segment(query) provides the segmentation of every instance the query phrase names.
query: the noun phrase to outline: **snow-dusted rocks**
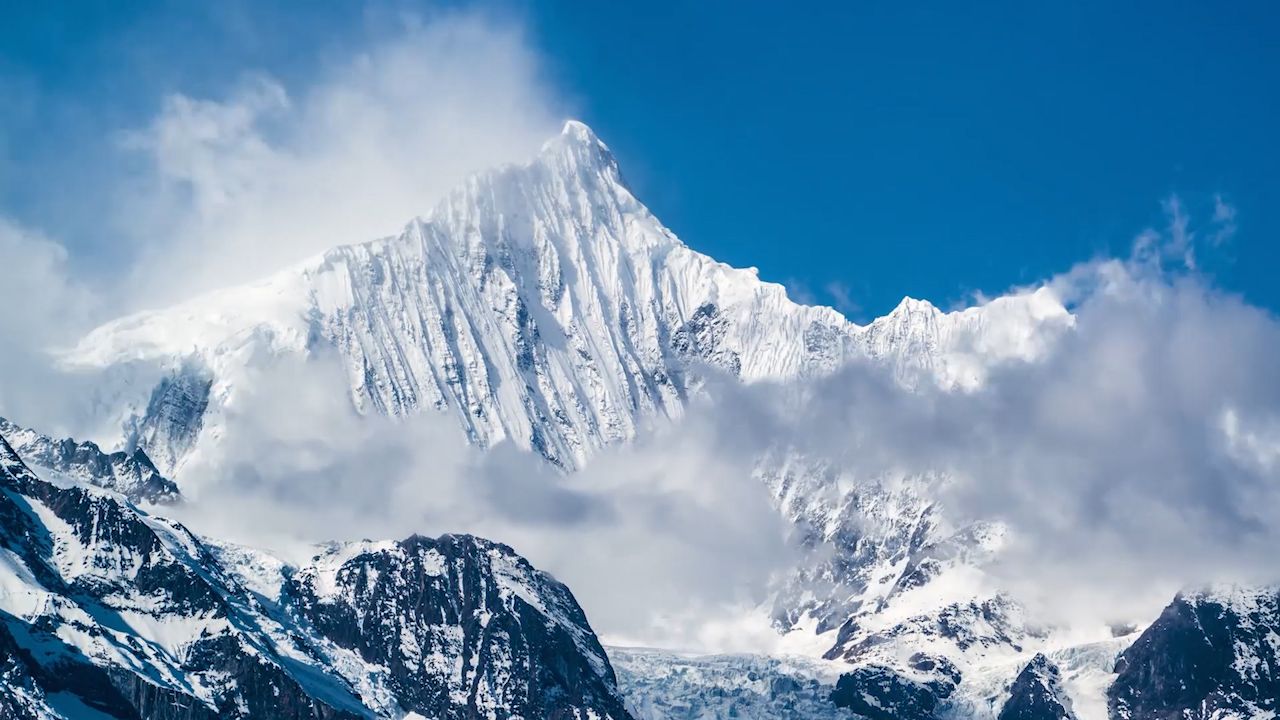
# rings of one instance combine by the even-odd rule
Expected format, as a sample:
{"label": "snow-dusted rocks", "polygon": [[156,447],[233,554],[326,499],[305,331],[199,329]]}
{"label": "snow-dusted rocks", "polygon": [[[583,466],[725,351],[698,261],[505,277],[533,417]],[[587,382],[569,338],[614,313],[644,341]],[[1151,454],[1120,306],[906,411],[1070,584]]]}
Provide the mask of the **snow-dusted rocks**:
{"label": "snow-dusted rocks", "polygon": [[[535,717],[581,720],[626,720],[607,660],[569,591],[502,546],[463,536],[385,544],[413,557],[404,568],[360,544],[326,552],[304,569],[265,561],[259,553],[213,551],[180,525],[147,515],[111,493],[85,486],[60,487],[38,478],[0,436],[0,678],[0,717],[208,720],[215,718],[273,718],[323,720],[405,716],[409,711],[436,718],[510,718],[520,709]],[[385,573],[376,598],[364,596],[346,613],[341,600],[368,590],[375,572]],[[364,627],[365,613],[376,613],[378,624]],[[382,629],[396,629],[396,638],[381,635]]]}
{"label": "snow-dusted rocks", "polygon": [[388,687],[406,709],[439,720],[518,717],[554,720],[622,720],[627,717],[609,661],[568,588],[533,567],[506,546],[465,535],[448,535],[433,539],[416,536],[394,543],[359,543],[335,546],[290,576],[283,594],[303,619],[337,646],[357,653],[364,662],[385,669]]}
{"label": "snow-dusted rocks", "polygon": [[119,493],[133,502],[161,505],[177,502],[181,497],[176,484],[161,475],[145,452],[140,447],[128,452],[105,453],[93,442],[77,442],[71,439],[56,440],[0,417],[0,436],[7,438],[19,455],[27,462],[62,478],[99,487]]}
{"label": "snow-dusted rocks", "polygon": [[107,493],[84,487],[60,488],[37,478],[0,437],[0,582],[5,588],[0,600],[4,624],[20,649],[20,655],[50,717],[81,717],[76,711],[63,713],[62,704],[91,706],[110,717],[239,718],[270,716],[299,719],[361,718],[362,706],[352,693],[336,683],[327,684],[304,672],[273,645],[254,604],[248,603],[199,542],[182,527],[143,514]]}
{"label": "snow-dusted rocks", "polygon": [[572,122],[529,163],[505,167],[472,177],[397,236],[338,248],[250,286],[219,291],[168,309],[126,317],[95,330],[64,360],[71,366],[101,370],[119,386],[106,389],[124,439],[135,438],[167,472],[216,435],[227,405],[254,380],[252,369],[283,356],[312,357],[338,351],[348,382],[329,391],[348,395],[359,410],[399,416],[435,409],[450,412],[473,441],[485,447],[506,438],[564,468],[578,468],[600,447],[631,438],[652,418],[678,416],[708,365],[749,381],[791,378],[832,371],[851,357],[883,358],[911,383],[922,373],[948,385],[971,386],[993,362],[1036,354],[1072,318],[1048,290],[1012,296],[957,313],[943,313],[924,301],[906,300],[892,314],[862,328],[831,309],[792,303],[782,286],[760,281],[753,269],[734,269],[686,247],[632,195],[609,149],[584,125]]}
{"label": "snow-dusted rocks", "polygon": [[831,695],[832,703],[871,720],[933,720],[942,702],[952,694],[960,677],[960,672],[944,660],[920,655],[913,655],[908,662],[921,670],[917,674],[872,664],[864,665],[840,677]]}
{"label": "snow-dusted rocks", "polygon": [[1075,720],[1072,701],[1064,689],[1060,669],[1043,654],[1037,654],[1018,675],[1010,689],[1010,695],[1001,710],[998,720]]}
{"label": "snow-dusted rocks", "polygon": [[1120,720],[1212,719],[1221,720],[1273,717],[1280,712],[1280,587],[1250,588],[1224,587],[1179,595],[1121,657],[1117,665],[1117,677],[1108,694],[1113,718]]}

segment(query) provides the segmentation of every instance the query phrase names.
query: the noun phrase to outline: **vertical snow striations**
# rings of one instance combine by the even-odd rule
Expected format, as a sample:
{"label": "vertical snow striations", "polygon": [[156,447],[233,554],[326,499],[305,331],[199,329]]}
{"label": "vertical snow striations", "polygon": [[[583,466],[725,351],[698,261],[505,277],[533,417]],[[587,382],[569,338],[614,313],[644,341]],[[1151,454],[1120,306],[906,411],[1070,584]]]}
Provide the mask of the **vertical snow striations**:
{"label": "vertical snow striations", "polygon": [[973,385],[990,362],[1029,355],[1071,317],[1047,291],[1011,297],[958,313],[943,313],[925,302],[907,300],[890,315],[862,328],[830,308],[796,305],[782,286],[760,281],[753,269],[734,269],[686,247],[628,190],[614,156],[586,125],[572,121],[527,164],[505,166],[470,178],[397,236],[339,248],[253,285],[220,291],[169,309],[126,317],[94,330],[65,360],[74,367],[106,369],[120,388],[106,391],[128,438],[135,438],[169,472],[217,432],[222,412],[259,364],[284,355],[307,356],[336,349],[344,364],[351,400],[360,411],[402,416],[434,408],[452,413],[473,442],[485,447],[506,439],[568,469],[582,466],[596,449],[631,438],[652,418],[678,416],[708,364],[747,381],[784,379],[832,371],[853,356],[885,359],[906,376],[922,371],[949,385]]}

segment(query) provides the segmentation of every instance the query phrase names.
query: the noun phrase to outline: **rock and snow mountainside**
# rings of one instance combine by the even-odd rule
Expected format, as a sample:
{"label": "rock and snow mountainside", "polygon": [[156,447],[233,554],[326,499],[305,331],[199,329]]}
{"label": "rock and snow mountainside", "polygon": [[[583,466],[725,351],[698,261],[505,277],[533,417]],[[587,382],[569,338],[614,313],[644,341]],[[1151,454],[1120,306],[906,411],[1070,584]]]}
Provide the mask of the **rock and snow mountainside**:
{"label": "rock and snow mountainside", "polygon": [[998,720],[1075,720],[1072,701],[1064,688],[1059,668],[1043,654],[1037,654],[1018,675],[1010,689],[1010,695],[1001,710]]}
{"label": "rock and snow mountainside", "polygon": [[[338,360],[346,378],[320,390],[346,396],[360,412],[400,417],[437,410],[455,418],[470,440],[483,448],[507,440],[568,471],[581,467],[602,447],[632,439],[652,420],[679,417],[710,369],[750,382],[818,377],[859,359],[885,364],[907,388],[933,383],[961,392],[980,385],[994,364],[1041,357],[1073,318],[1048,289],[1009,296],[950,314],[907,298],[891,314],[860,327],[829,308],[801,306],[750,270],[731,268],[686,247],[633,196],[608,148],[585,126],[572,122],[531,161],[475,175],[397,236],[337,248],[259,282],[118,320],[96,329],[62,360],[70,367],[103,375],[95,406],[111,408],[109,441],[141,449],[175,477],[197,456],[216,457],[230,414],[277,362]],[[1198,642],[1221,654],[1164,667],[1142,644],[1193,645],[1183,624],[1168,613],[1115,665],[1127,638],[1066,647],[1024,618],[1018,603],[981,583],[982,567],[1008,541],[997,523],[954,524],[936,499],[947,476],[856,477],[792,447],[761,448],[757,471],[809,555],[777,588],[771,618],[780,632],[816,633],[829,642],[815,665],[780,667],[776,658],[692,658],[669,653],[623,653],[623,682],[638,717],[760,716],[937,718],[1058,717],[1059,709],[1085,720],[1114,717],[1151,718],[1266,713],[1275,672],[1273,613],[1231,606],[1228,630]],[[231,546],[216,549],[227,582],[251,588],[252,611],[309,644],[280,666],[289,672],[318,665],[370,708],[465,707],[495,711],[509,696],[578,699],[599,716],[621,717],[611,670],[568,594],[532,579],[516,585],[539,588],[532,598],[503,584],[513,571],[481,546],[453,556],[453,541],[412,539],[399,543],[339,547],[300,569]],[[0,667],[19,687],[42,687],[20,664]],[[1185,672],[1200,678],[1196,697],[1180,695]],[[437,554],[459,565],[443,587]],[[743,687],[726,680],[743,667],[752,680]],[[532,665],[540,670],[513,680],[509,668]],[[470,586],[463,568],[479,568],[480,585]],[[547,708],[530,701],[527,717],[546,716]],[[1220,642],[1235,643],[1229,661]],[[462,621],[479,611],[478,627]]]}
{"label": "rock and snow mountainside", "polygon": [[253,368],[280,356],[323,356],[335,349],[345,368],[348,392],[358,409],[400,416],[429,409],[450,411],[473,441],[486,447],[506,438],[570,470],[581,466],[597,448],[633,437],[649,418],[679,416],[701,366],[712,365],[747,381],[791,378],[830,371],[851,357],[886,358],[911,382],[922,372],[947,384],[972,385],[991,362],[1036,354],[1072,318],[1047,290],[999,299],[984,306],[947,314],[922,301],[905,300],[893,313],[861,328],[830,308],[802,306],[789,300],[782,286],[759,281],[754,270],[731,268],[685,246],[627,189],[612,153],[586,126],[572,121],[531,162],[475,175],[398,236],[338,248],[256,284],[213,293],[172,308],[123,318],[95,330],[65,359],[70,366],[108,371],[102,402],[116,406],[123,442],[140,444],[168,472],[219,435],[222,412],[251,381]]}
{"label": "rock and snow mountainside", "polygon": [[183,720],[226,718],[273,718],[334,720],[377,717],[627,719],[610,665],[569,591],[501,545],[465,536],[332,546],[298,569],[256,553],[211,548],[180,525],[145,514],[110,493],[84,486],[60,487],[36,477],[4,438],[0,442],[0,716],[16,720],[97,718]]}
{"label": "rock and snow mountainside", "polygon": [[96,486],[121,494],[132,502],[159,505],[174,503],[181,499],[177,485],[161,475],[145,452],[139,447],[130,452],[105,453],[93,442],[77,442],[71,439],[56,440],[32,430],[17,425],[0,416],[0,436],[7,438],[19,455],[32,465],[52,473],[55,477]]}
{"label": "rock and snow mountainside", "polygon": [[1123,653],[1117,666],[1117,679],[1108,692],[1113,717],[1119,720],[1171,720],[1175,718],[1213,718],[1217,720],[1273,718],[1280,714],[1280,587],[1250,588],[1231,587],[1178,595],[1151,626]]}
{"label": "rock and snow mountainside", "polygon": [[[1039,356],[1072,318],[1048,290],[1006,297],[967,310],[945,314],[926,302],[906,299],[888,316],[858,327],[833,310],[792,303],[781,286],[759,281],[754,271],[731,268],[686,247],[632,195],[607,147],[582,124],[570,123],[531,162],[476,175],[398,236],[337,249],[256,284],[215,293],[170,309],[127,317],[97,329],[66,359],[74,366],[101,370],[108,376],[99,405],[117,407],[123,442],[144,446],[161,465],[179,472],[186,458],[216,451],[227,411],[269,363],[282,358],[340,358],[348,382],[330,392],[348,394],[359,410],[398,416],[435,409],[453,414],[472,441],[484,447],[506,438],[567,470],[582,466],[598,448],[632,438],[651,419],[679,416],[708,366],[746,381],[798,379],[828,373],[857,358],[886,363],[907,386],[927,381],[961,389],[976,385],[993,363]],[[1000,542],[999,529],[983,526],[951,528],[929,498],[937,478],[843,482],[782,448],[761,460],[760,471],[786,517],[797,525],[812,557],[779,592],[774,620],[782,631],[805,625],[823,633],[841,628],[840,647],[864,647],[870,638],[964,637],[966,630],[935,632],[917,617],[944,612],[965,619],[999,603],[999,598],[944,597],[895,621],[912,625],[909,630],[867,621],[902,594],[987,554]]]}

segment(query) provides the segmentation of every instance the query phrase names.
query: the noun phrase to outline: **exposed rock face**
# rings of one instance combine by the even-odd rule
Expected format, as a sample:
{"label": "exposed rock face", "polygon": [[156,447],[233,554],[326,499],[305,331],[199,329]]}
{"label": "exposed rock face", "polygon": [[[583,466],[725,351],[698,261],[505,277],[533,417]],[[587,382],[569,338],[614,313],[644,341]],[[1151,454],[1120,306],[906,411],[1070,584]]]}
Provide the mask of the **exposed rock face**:
{"label": "exposed rock face", "polygon": [[1000,712],[998,720],[1075,720],[1072,703],[1063,686],[1059,668],[1042,654],[1037,654],[1018,675],[1010,689],[1010,695]]}
{"label": "exposed rock face", "polygon": [[437,539],[414,536],[396,543],[340,545],[292,575],[284,592],[302,617],[337,646],[357,652],[367,663],[388,669],[388,685],[404,707],[427,717],[453,720],[473,717],[586,718],[588,708],[601,717],[628,717],[618,697],[614,672],[569,590],[503,545],[464,535],[447,535]]}
{"label": "exposed rock face", "polygon": [[128,445],[152,449],[166,468],[171,468],[194,447],[203,427],[205,413],[209,403],[212,379],[197,360],[186,359],[156,385],[152,392],[143,415],[138,419],[134,437],[130,438]]}
{"label": "exposed rock face", "polygon": [[1280,711],[1280,587],[1259,588],[1224,588],[1179,595],[1150,627],[1122,655],[1117,666],[1118,677],[1108,692],[1111,715],[1120,720],[1224,719],[1270,717]]}
{"label": "exposed rock face", "polygon": [[177,485],[160,474],[151,460],[140,447],[128,452],[105,453],[94,443],[65,439],[57,440],[0,418],[0,436],[7,438],[19,455],[32,466],[51,471],[74,481],[86,483],[119,493],[133,502],[160,505],[173,503],[181,499]]}
{"label": "exposed rock face", "polygon": [[[0,677],[0,717],[77,719],[86,715],[126,719],[209,720],[216,718],[283,718],[289,720],[329,720],[397,716],[416,709],[429,718],[528,717],[626,720],[611,668],[570,592],[503,546],[464,536],[390,543],[396,557],[352,551],[367,545],[336,547],[303,569],[280,567],[276,589],[240,581],[251,568],[225,566],[205,543],[179,525],[145,514],[112,495],[87,486],[60,487],[35,477],[4,438],[0,438]],[[438,577],[427,569],[434,556],[441,560]]]}
{"label": "exposed rock face", "polygon": [[872,720],[934,720],[943,701],[951,695],[961,678],[958,670],[944,659],[927,657],[919,654],[911,658],[911,663],[918,672],[910,674],[895,669],[872,665],[864,665],[840,677],[830,697],[834,704]]}

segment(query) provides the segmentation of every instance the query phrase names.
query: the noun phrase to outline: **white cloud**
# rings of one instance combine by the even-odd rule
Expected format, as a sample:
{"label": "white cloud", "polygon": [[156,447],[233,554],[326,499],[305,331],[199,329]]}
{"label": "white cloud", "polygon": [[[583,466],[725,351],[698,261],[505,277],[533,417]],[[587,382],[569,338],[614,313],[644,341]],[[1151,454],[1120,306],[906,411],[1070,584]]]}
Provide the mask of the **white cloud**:
{"label": "white cloud", "polygon": [[68,405],[62,401],[76,392],[75,378],[63,378],[52,369],[47,350],[73,342],[89,324],[96,298],[91,291],[72,277],[67,266],[67,252],[63,246],[35,231],[0,217],[0,254],[5,270],[4,280],[0,282],[0,335],[4,342],[0,349],[0,414],[7,414],[20,422],[39,423],[52,429],[65,427],[68,422]]}
{"label": "white cloud", "polygon": [[213,451],[183,467],[182,486],[194,491],[193,502],[177,509],[177,517],[206,535],[274,549],[299,559],[307,556],[306,542],[464,532],[502,541],[570,585],[598,631],[618,640],[685,646],[714,642],[721,649],[759,640],[705,635],[706,629],[764,601],[771,576],[795,561],[786,541],[787,529],[763,486],[751,477],[752,454],[733,451],[715,425],[718,408],[705,408],[677,427],[667,427],[632,444],[605,452],[583,472],[565,476],[526,452],[504,445],[483,452],[468,445],[451,417],[433,412],[401,420],[355,414],[345,394],[331,392],[346,381],[337,359],[285,360],[264,369],[235,401]]}
{"label": "white cloud", "polygon": [[1165,234],[1149,234],[1131,260],[1087,262],[1048,282],[1057,294],[1071,300],[1076,321],[1037,362],[992,366],[981,389],[956,394],[927,387],[906,393],[877,368],[853,365],[800,394],[788,388],[757,387],[743,391],[757,401],[735,405],[726,434],[743,434],[743,426],[768,427],[773,440],[834,461],[855,477],[868,478],[943,471],[954,477],[940,500],[955,523],[995,519],[1007,523],[1013,538],[991,571],[995,579],[1048,619],[1149,620],[1181,587],[1217,581],[1280,582],[1274,550],[1280,542],[1280,379],[1273,360],[1280,355],[1280,325],[1272,315],[1215,289],[1193,271],[1164,269],[1160,259],[1188,257],[1195,234],[1180,205],[1170,204],[1171,224]]}
{"label": "white cloud", "polygon": [[436,200],[472,172],[531,155],[542,141],[554,135],[565,113],[562,103],[540,77],[540,61],[517,29],[475,15],[453,14],[406,26],[402,33],[330,66],[303,87],[287,87],[269,76],[248,77],[225,99],[201,99],[173,94],[150,125],[121,135],[122,147],[143,154],[148,171],[127,179],[115,223],[139,245],[139,256],[124,293],[132,306],[161,304],[205,290],[250,280],[337,245],[364,241],[396,232],[410,219],[431,209]]}

